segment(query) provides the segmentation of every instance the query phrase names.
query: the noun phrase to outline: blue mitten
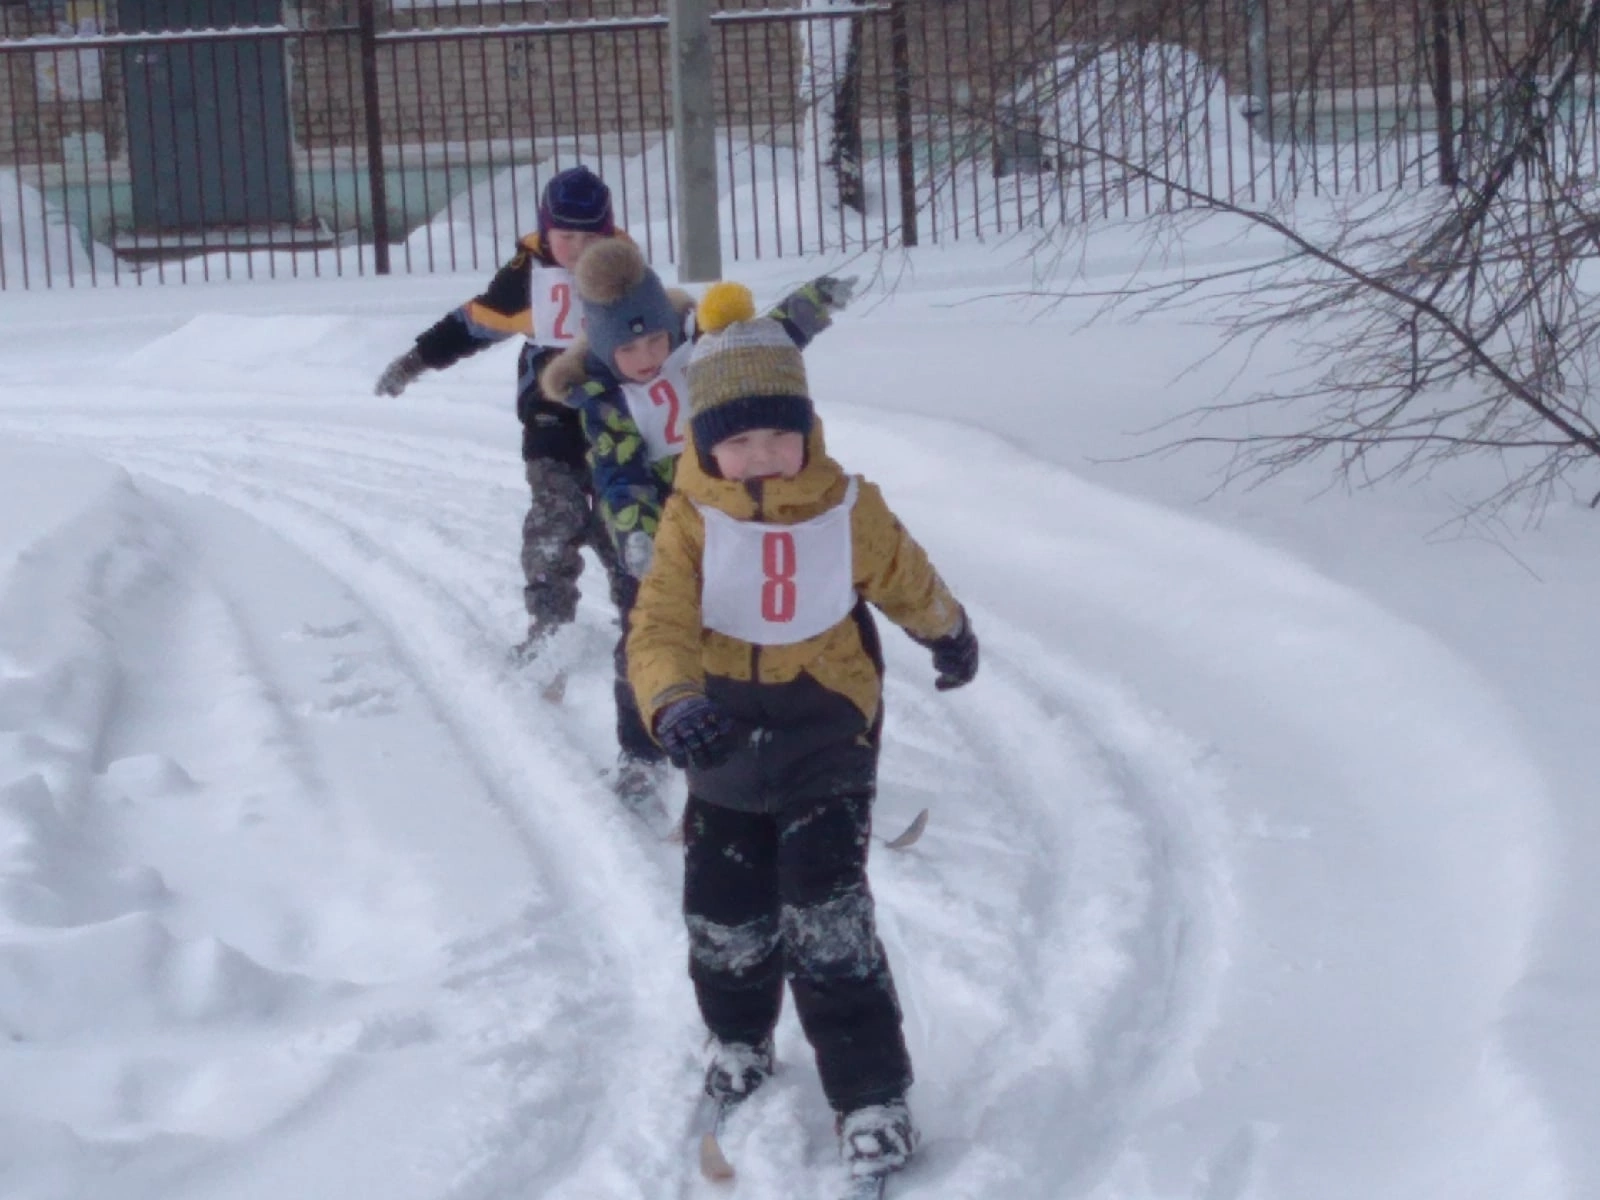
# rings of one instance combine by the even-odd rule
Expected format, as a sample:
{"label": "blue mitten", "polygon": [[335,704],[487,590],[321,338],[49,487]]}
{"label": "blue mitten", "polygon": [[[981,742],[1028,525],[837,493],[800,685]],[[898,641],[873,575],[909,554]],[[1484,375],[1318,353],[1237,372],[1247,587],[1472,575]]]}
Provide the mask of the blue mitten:
{"label": "blue mitten", "polygon": [[660,711],[655,720],[655,734],[674,765],[680,768],[691,766],[701,769],[713,768],[727,761],[733,750],[733,725],[717,705],[703,695],[692,695],[672,702]]}

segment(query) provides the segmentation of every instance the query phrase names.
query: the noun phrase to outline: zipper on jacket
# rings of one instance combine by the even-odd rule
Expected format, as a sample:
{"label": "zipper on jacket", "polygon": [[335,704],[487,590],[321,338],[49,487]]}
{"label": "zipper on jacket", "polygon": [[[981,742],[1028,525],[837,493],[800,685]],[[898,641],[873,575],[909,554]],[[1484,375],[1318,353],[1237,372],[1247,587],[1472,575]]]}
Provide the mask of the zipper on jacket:
{"label": "zipper on jacket", "polygon": [[[758,725],[752,733],[755,784],[762,811],[776,811],[767,779],[764,745],[772,735],[764,725]],[[755,521],[761,521],[764,517],[764,482],[759,479],[746,481],[745,488],[756,504]],[[751,680],[754,694],[759,694],[760,684],[760,644],[752,641],[750,658]]]}
{"label": "zipper on jacket", "polygon": [[[764,481],[759,479],[747,480],[745,485],[747,492],[755,502],[756,510],[754,519],[758,522],[764,520]],[[750,663],[751,683],[759,685],[760,681],[759,673],[760,645],[752,641]]]}

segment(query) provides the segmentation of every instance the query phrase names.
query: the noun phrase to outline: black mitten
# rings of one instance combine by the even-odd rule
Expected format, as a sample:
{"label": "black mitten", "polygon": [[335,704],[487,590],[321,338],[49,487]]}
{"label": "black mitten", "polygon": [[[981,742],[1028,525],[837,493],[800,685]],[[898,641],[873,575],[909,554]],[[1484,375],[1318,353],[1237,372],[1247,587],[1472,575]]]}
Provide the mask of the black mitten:
{"label": "black mitten", "polygon": [[960,622],[953,632],[940,638],[924,640],[920,642],[931,651],[937,675],[935,685],[938,690],[948,690],[968,684],[976,675],[979,663],[979,647],[978,640],[969,620],[963,610]]}

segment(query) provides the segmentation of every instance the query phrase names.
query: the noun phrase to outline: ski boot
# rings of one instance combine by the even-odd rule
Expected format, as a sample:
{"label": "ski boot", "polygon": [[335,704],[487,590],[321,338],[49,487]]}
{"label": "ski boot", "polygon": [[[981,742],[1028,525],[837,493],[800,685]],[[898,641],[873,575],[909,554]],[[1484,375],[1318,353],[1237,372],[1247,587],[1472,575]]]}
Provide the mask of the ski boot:
{"label": "ski boot", "polygon": [[722,1041],[712,1038],[709,1044],[704,1086],[705,1094],[719,1103],[735,1104],[746,1098],[773,1074],[774,1067],[773,1046],[770,1036],[755,1044]]}
{"label": "ski boot", "polygon": [[512,647],[508,656],[513,666],[525,666],[534,661],[549,639],[552,630],[549,626],[536,622],[531,622],[527,634],[523,640]]}
{"label": "ski boot", "polygon": [[668,820],[664,794],[669,777],[669,767],[665,761],[651,761],[623,751],[619,754],[612,782],[613,792],[626,808],[642,817],[653,826],[660,825],[665,828]]}
{"label": "ski boot", "polygon": [[700,1164],[702,1173],[707,1179],[725,1183],[733,1179],[736,1173],[721,1149],[719,1141],[725,1122],[773,1072],[774,1065],[771,1035],[756,1044],[720,1041],[714,1037],[709,1039],[704,1087],[695,1123],[700,1130]]}
{"label": "ski boot", "polygon": [[870,1105],[839,1115],[836,1121],[844,1163],[853,1178],[887,1175],[904,1167],[915,1151],[920,1139],[904,1099],[896,1099],[885,1103]]}

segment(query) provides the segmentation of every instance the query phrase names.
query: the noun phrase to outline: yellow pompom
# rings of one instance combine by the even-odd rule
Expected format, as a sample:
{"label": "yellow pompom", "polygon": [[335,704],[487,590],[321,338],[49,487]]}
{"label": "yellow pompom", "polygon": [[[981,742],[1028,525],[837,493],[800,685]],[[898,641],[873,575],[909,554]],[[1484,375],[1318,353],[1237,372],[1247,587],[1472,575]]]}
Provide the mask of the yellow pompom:
{"label": "yellow pompom", "polygon": [[742,284],[730,281],[720,281],[711,285],[697,304],[696,321],[700,330],[707,332],[717,332],[737,322],[749,320],[755,316],[754,298],[749,288]]}

